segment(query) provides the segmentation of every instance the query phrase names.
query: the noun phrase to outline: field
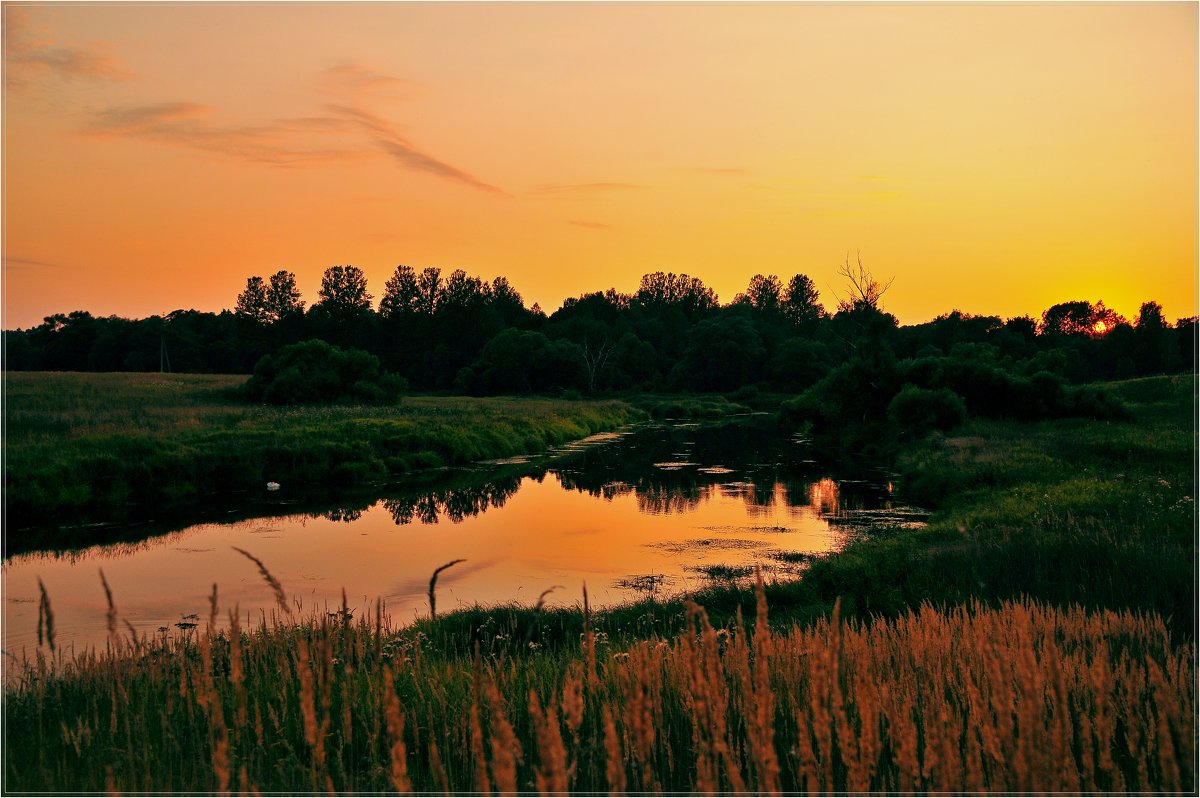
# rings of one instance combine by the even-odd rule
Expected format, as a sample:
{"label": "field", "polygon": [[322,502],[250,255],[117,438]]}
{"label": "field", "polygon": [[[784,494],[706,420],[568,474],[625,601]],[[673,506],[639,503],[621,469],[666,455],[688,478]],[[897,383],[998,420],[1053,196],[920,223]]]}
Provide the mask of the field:
{"label": "field", "polygon": [[478,607],[395,629],[381,609],[298,619],[284,595],[276,617],[253,622],[213,603],[211,618],[181,640],[130,638],[113,613],[109,650],[71,658],[50,649],[52,595],[47,598],[46,641],[34,662],[7,666],[5,778],[9,791],[496,791],[1195,792],[1195,379],[1153,378],[1109,385],[1132,411],[1133,421],[972,422],[907,449],[896,465],[899,494],[934,510],[927,529],[890,531],[813,562],[803,579],[757,587],[717,586],[689,599],[634,604],[601,613],[525,606]]}
{"label": "field", "polygon": [[[512,654],[488,655],[441,648],[412,630],[393,631],[380,615],[335,613],[297,625],[270,620],[244,631],[231,613],[231,633],[157,642],[116,636],[104,654],[72,660],[54,677],[43,659],[6,696],[6,778],[9,791],[480,792],[629,792],[931,791],[974,792],[1183,791],[1194,790],[1195,646],[1174,644],[1159,618],[1010,602],[989,610],[977,604],[944,612],[925,607],[890,622],[843,623],[838,613],[806,627],[771,628],[761,587],[754,622],[714,629],[701,606],[687,605],[684,631],[672,637],[619,643],[589,629],[573,645],[540,651],[537,640],[519,641]],[[215,592],[211,625],[219,617]]]}
{"label": "field", "polygon": [[621,403],[512,398],[409,397],[396,406],[272,407],[245,404],[233,394],[246,377],[152,374],[5,373],[5,498],[10,537],[23,527],[60,520],[120,518],[133,505],[194,507],[220,492],[261,491],[269,480],[289,486],[352,486],[379,482],[412,470],[543,451],[550,446],[614,428],[642,416],[640,412]]}

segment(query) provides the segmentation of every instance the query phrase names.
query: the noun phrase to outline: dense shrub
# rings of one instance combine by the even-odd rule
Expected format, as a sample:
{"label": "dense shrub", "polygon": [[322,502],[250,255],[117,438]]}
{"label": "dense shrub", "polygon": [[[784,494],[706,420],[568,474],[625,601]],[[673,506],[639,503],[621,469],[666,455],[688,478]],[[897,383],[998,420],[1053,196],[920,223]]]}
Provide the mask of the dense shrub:
{"label": "dense shrub", "polygon": [[917,436],[934,430],[948,430],[962,423],[967,415],[966,405],[960,396],[947,389],[927,390],[908,384],[893,398],[888,407],[888,416],[904,434]]}
{"label": "dense shrub", "polygon": [[248,398],[270,404],[292,405],[303,404],[326,404],[342,402],[383,403],[395,401],[408,385],[403,378],[381,371],[378,358],[360,350],[339,348],[319,339],[313,339],[281,348],[278,352],[260,359],[250,380],[246,383],[245,392]]}
{"label": "dense shrub", "polygon": [[1042,369],[1027,377],[1029,364],[1016,364],[1013,371],[1004,370],[1001,366],[966,358],[950,357],[925,357],[901,363],[901,369],[905,380],[917,387],[932,391],[947,389],[961,397],[972,414],[985,417],[1027,420],[1080,416],[1102,419],[1124,419],[1129,415],[1120,402],[1100,388],[1072,386],[1059,374]]}
{"label": "dense shrub", "polygon": [[585,388],[587,383],[584,353],[579,346],[567,340],[551,340],[540,332],[507,329],[496,336],[484,347],[478,360],[470,366],[461,370],[456,378],[456,387],[473,394],[518,394],[534,392],[540,393]]}

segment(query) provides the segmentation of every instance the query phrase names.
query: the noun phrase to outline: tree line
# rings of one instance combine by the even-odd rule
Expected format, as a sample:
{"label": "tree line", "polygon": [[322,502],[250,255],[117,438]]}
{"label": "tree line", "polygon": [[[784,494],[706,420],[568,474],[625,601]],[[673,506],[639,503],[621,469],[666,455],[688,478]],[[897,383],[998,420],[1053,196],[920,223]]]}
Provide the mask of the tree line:
{"label": "tree line", "polygon": [[901,326],[881,303],[890,283],[875,280],[868,269],[847,263],[841,270],[846,294],[828,311],[809,276],[756,275],[727,305],[701,279],[684,274],[656,272],[644,275],[633,294],[610,289],[569,298],[552,315],[526,303],[504,276],[488,281],[459,270],[395,268],[376,303],[361,269],[335,265],[324,272],[316,303],[306,309],[294,273],[282,269],[269,277],[251,276],[231,309],[217,313],[183,310],[143,319],[94,316],[83,310],[49,316],[39,326],[4,332],[4,367],[11,370],[145,371],[165,369],[195,373],[251,373],[260,359],[285,347],[315,338],[342,349],[358,349],[377,359],[380,371],[401,377],[413,388],[477,393],[675,391],[728,392],[746,388],[798,392],[811,387],[842,365],[868,355],[904,359],[944,356],[990,363],[1021,373],[1050,372],[1074,383],[1194,370],[1195,317],[1169,323],[1157,302],[1145,302],[1134,320],[1126,320],[1100,302],[1068,301],[1049,307],[1039,319],[967,314],[954,310],[924,324]]}

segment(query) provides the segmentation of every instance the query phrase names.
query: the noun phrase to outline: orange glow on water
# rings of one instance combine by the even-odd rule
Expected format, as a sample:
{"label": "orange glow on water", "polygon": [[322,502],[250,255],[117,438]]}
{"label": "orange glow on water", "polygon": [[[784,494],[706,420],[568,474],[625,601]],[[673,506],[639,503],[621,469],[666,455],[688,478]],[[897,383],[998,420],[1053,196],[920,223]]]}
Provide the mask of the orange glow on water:
{"label": "orange glow on water", "polygon": [[[564,488],[556,476],[539,480],[527,478],[509,500],[477,515],[456,514],[430,500],[399,519],[386,500],[361,513],[257,519],[228,525],[204,524],[142,543],[97,547],[69,555],[35,554],[17,556],[6,562],[5,650],[36,647],[37,578],[43,579],[54,609],[61,644],[104,645],[106,604],[95,569],[103,568],[122,617],[153,637],[162,626],[171,634],[184,615],[207,613],[207,597],[216,581],[223,608],[237,605],[254,618],[276,606],[272,591],[233,546],[247,549],[261,559],[303,607],[323,611],[340,605],[342,588],[348,589],[350,605],[363,608],[382,596],[393,618],[404,624],[429,612],[426,595],[430,573],[441,564],[464,556],[467,560],[439,578],[438,610],[512,602],[531,605],[542,591],[555,584],[566,586],[548,599],[550,604],[572,606],[581,601],[581,585],[586,582],[592,606],[605,606],[645,596],[638,586],[652,578],[665,594],[693,590],[708,583],[700,571],[707,565],[744,566],[759,562],[772,573],[785,566],[770,557],[773,551],[821,553],[842,546],[847,536],[823,517],[828,505],[789,504],[783,486],[767,487],[763,502],[750,501],[749,483],[711,486],[692,501],[645,502],[631,491],[594,495]],[[832,483],[824,479],[814,491],[824,495]]]}
{"label": "orange glow on water", "polygon": [[699,275],[728,303],[755,272],[811,275],[827,308],[836,305],[837,267],[855,249],[878,275],[897,279],[884,304],[906,324],[951,311],[1036,316],[1054,303],[1089,295],[1131,319],[1142,301],[1159,300],[1170,319],[1196,313],[1197,119],[1196,4],[612,4],[177,4],[5,4],[5,327],[34,325],[49,313],[79,309],[126,316],[231,307],[247,276],[291,269],[311,304],[326,266],[350,263],[364,269],[376,298],[397,263],[509,277],[528,303],[553,311],[565,297],[608,287],[632,292],[642,273],[659,270]]}

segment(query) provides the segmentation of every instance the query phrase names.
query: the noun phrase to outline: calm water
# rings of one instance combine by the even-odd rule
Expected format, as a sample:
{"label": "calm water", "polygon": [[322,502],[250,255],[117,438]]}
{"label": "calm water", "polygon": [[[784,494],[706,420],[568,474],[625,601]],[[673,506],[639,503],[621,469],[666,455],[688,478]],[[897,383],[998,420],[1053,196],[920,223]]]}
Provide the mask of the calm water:
{"label": "calm water", "polygon": [[394,620],[405,621],[428,613],[426,593],[430,572],[445,562],[463,557],[467,561],[442,573],[438,586],[438,608],[505,602],[534,603],[543,590],[559,584],[547,603],[578,605],[584,582],[595,606],[695,589],[759,565],[774,572],[797,572],[806,556],[834,550],[876,523],[919,523],[919,514],[893,505],[886,482],[835,479],[822,471],[804,440],[782,437],[771,427],[745,423],[719,426],[658,425],[618,435],[604,435],[539,460],[498,462],[446,475],[451,487],[419,493],[393,490],[375,503],[316,514],[290,514],[225,524],[201,524],[146,540],[67,552],[18,555],[5,562],[5,649],[18,656],[36,647],[38,577],[44,582],[52,604],[60,646],[102,645],[106,637],[106,606],[98,572],[103,568],[122,620],[147,633],[181,634],[176,624],[206,619],[213,584],[217,583],[222,611],[235,605],[255,619],[275,603],[253,564],[232,548],[243,548],[262,560],[303,609],[335,609],[345,587],[350,607],[363,607],[382,597]]}

